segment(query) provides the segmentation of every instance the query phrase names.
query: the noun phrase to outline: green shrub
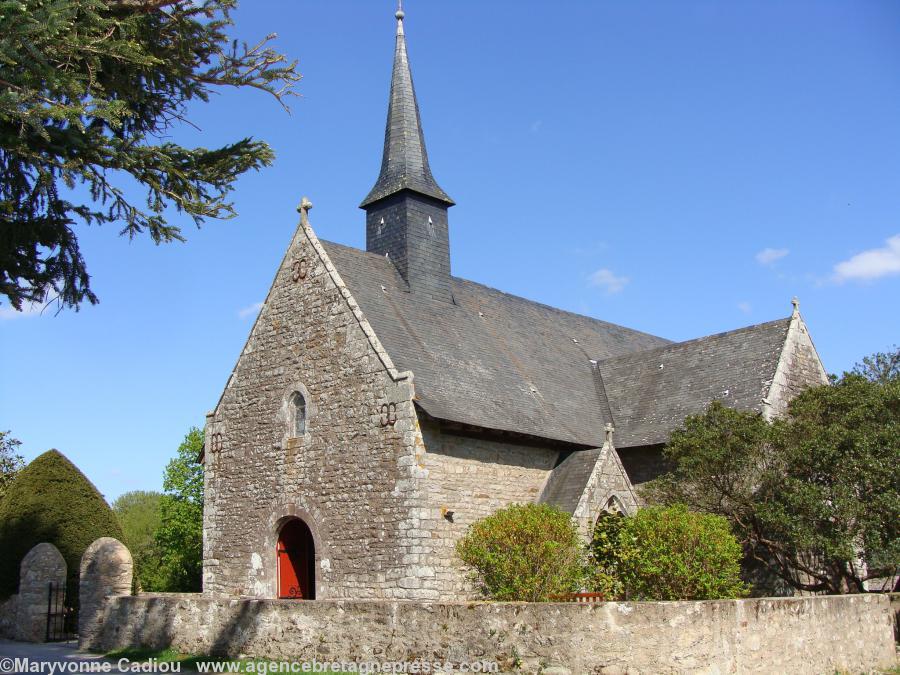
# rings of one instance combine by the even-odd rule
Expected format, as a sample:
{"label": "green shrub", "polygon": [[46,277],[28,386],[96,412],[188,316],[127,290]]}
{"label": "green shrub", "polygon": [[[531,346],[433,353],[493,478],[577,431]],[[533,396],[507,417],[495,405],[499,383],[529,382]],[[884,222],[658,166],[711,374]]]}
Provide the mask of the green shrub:
{"label": "green shrub", "polygon": [[621,534],[627,523],[627,517],[620,513],[604,513],[599,516],[594,531],[589,551],[589,584],[592,591],[601,593],[609,600],[624,598],[625,594],[625,589],[622,577],[622,562],[625,552],[620,542]]}
{"label": "green shrub", "polygon": [[592,587],[599,592],[610,593],[610,599],[624,595],[633,600],[695,600],[737,598],[747,594],[747,588],[740,578],[741,546],[731,531],[727,520],[720,516],[690,512],[683,504],[667,507],[651,507],[642,509],[632,517],[607,516],[599,518],[592,541],[591,554],[593,566]]}
{"label": "green shrub", "polygon": [[50,542],[59,549],[68,567],[68,580],[70,592],[77,593],[81,557],[88,546],[100,537],[108,536],[124,541],[123,533],[115,515],[92,483],[66,458],[56,450],[51,450],[36,458],[22,470],[8,487],[0,507],[0,599],[18,592],[20,562],[29,550],[39,543]]}
{"label": "green shrub", "polygon": [[583,551],[578,534],[570,515],[546,504],[511,505],[473,524],[457,545],[457,553],[471,571],[471,578],[484,596],[495,600],[508,601],[547,601],[551,596],[580,590],[585,571]]}

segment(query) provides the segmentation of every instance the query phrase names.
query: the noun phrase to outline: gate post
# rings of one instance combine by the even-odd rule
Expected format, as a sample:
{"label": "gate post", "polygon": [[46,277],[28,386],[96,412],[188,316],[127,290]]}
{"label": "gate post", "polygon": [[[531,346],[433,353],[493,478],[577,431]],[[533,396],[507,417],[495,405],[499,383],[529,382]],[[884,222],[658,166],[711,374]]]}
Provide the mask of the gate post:
{"label": "gate post", "polygon": [[66,581],[67,567],[63,556],[52,543],[40,543],[31,549],[23,559],[20,565],[20,576],[15,633],[15,640],[31,642],[41,642],[45,640],[47,631],[48,589],[54,583],[61,585]]}
{"label": "gate post", "polygon": [[132,556],[124,544],[113,538],[103,537],[93,542],[87,549],[82,557],[80,569],[79,603],[79,647],[82,649],[97,645],[103,625],[105,607],[109,598],[118,595],[130,595],[132,590],[133,564]]}

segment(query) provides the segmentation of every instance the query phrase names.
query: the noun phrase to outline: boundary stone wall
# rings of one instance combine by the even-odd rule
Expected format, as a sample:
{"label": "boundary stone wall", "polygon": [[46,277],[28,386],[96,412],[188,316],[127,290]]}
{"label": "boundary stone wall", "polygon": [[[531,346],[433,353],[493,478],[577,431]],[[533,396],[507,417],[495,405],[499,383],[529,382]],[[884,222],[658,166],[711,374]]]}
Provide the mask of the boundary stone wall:
{"label": "boundary stone wall", "polygon": [[635,603],[433,603],[394,601],[293,601],[237,599],[204,595],[151,594],[113,597],[106,606],[101,631],[82,641],[81,647],[99,651],[130,647],[174,648],[182,653],[243,655],[291,661],[496,661],[503,671],[605,674],[670,673],[767,673],[820,674],[838,671],[863,672],[890,666],[896,662],[891,603],[887,595],[864,595],[722,601]]}

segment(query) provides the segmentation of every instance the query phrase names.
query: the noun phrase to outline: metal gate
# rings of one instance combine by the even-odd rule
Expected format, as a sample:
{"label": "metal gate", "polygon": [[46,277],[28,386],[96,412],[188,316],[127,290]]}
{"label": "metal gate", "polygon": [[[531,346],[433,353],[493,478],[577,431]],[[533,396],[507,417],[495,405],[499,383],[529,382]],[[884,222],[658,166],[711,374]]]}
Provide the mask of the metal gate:
{"label": "metal gate", "polygon": [[46,627],[46,642],[73,640],[77,637],[78,614],[77,609],[71,601],[67,599],[66,588],[65,584],[50,582],[48,588],[47,620]]}

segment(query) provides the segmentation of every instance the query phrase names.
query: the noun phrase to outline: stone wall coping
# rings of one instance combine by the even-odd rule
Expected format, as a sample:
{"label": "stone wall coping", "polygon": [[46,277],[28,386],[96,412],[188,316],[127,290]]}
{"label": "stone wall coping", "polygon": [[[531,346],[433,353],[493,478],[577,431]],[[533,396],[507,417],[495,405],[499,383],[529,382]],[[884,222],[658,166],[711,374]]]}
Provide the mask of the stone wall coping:
{"label": "stone wall coping", "polygon": [[151,593],[143,592],[133,596],[122,595],[112,597],[133,597],[138,600],[171,599],[210,602],[245,603],[259,603],[283,606],[291,604],[321,606],[344,607],[357,605],[366,606],[453,607],[472,609],[490,607],[504,608],[567,607],[575,608],[579,611],[588,611],[601,608],[618,606],[622,608],[655,606],[674,607],[693,605],[698,607],[716,605],[720,606],[769,604],[780,605],[817,603],[832,600],[851,602],[855,600],[881,602],[887,605],[900,600],[900,593],[875,593],[789,597],[771,597],[707,600],[649,601],[612,601],[585,603],[577,602],[516,602],[481,600],[459,601],[441,601],[393,599],[324,599],[320,600],[264,599],[246,596],[237,596],[202,593]]}

